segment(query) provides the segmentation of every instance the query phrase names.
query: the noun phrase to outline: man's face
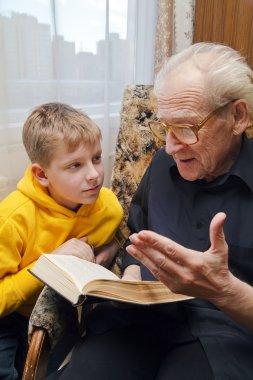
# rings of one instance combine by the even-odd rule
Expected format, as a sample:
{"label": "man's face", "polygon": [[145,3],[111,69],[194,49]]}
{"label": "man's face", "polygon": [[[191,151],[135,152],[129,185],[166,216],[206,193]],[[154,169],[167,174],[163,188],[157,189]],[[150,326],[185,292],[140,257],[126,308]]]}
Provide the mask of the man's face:
{"label": "man's face", "polygon": [[[233,120],[231,113],[232,102],[225,109],[222,114],[218,114],[214,116],[203,126],[198,133],[199,141],[193,145],[187,145],[182,143],[169,131],[166,138],[166,152],[173,156],[180,174],[185,179],[191,181],[199,179],[205,179],[209,181],[226,172],[232,165],[239,150],[240,144],[240,138],[233,133]],[[162,87],[158,101],[159,116],[162,121],[175,124],[188,124],[192,125],[197,124],[203,120],[211,110],[204,102],[205,82],[201,73],[192,66],[186,64],[167,79]]]}
{"label": "man's face", "polygon": [[54,157],[49,167],[45,171],[48,182],[47,188],[51,196],[56,202],[65,207],[76,211],[81,204],[90,204],[96,201],[103,183],[104,177],[104,171],[101,156],[102,153],[100,141],[93,145],[85,144],[80,144],[73,152],[68,152],[64,143],[63,142],[58,145],[54,155]]}

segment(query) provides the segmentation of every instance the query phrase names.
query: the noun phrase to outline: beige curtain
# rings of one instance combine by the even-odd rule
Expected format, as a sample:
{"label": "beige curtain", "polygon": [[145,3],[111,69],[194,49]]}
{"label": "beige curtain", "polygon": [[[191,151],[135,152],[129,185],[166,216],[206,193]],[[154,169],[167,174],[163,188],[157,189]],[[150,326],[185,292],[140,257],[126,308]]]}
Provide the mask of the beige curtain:
{"label": "beige curtain", "polygon": [[192,44],[194,27],[195,0],[157,0],[157,19],[156,36],[155,57],[154,74],[156,75],[168,57],[169,57],[173,54],[178,52]]}
{"label": "beige curtain", "polygon": [[174,0],[157,0],[157,18],[155,54],[155,59],[154,70],[155,76],[162,66],[166,59],[172,55],[173,49],[173,41],[174,35],[173,30],[174,26],[173,17],[174,14],[173,7]]}

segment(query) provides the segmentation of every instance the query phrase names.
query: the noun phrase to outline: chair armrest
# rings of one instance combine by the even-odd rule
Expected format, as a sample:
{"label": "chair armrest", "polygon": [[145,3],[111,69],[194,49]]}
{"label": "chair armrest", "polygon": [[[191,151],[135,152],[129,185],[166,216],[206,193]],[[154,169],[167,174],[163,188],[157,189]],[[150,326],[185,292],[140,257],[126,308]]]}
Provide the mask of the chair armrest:
{"label": "chair armrest", "polygon": [[29,343],[34,332],[37,327],[46,331],[48,335],[50,350],[54,348],[64,335],[68,332],[74,335],[79,335],[79,330],[77,309],[70,303],[49,287],[45,286],[40,295],[37,301],[30,317],[28,331]]}
{"label": "chair armrest", "polygon": [[40,295],[35,305],[29,320],[28,336],[29,342],[29,348],[24,368],[22,380],[41,380],[45,378],[50,353],[58,343],[63,339],[66,334],[72,334],[75,336],[79,336],[79,327],[77,309],[71,305],[71,303],[66,300],[50,288],[45,286]]}
{"label": "chair armrest", "polygon": [[49,340],[47,332],[41,328],[35,328],[31,338],[28,352],[23,373],[22,380],[40,380],[44,379],[46,374],[50,348]]}

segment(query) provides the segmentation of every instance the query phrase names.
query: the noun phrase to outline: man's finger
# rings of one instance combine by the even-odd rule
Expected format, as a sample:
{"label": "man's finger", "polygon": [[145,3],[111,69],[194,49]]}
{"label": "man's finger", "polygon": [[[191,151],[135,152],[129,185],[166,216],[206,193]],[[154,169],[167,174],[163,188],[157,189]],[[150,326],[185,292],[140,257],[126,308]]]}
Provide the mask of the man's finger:
{"label": "man's finger", "polygon": [[138,233],[136,233],[132,235],[130,235],[129,240],[135,245],[141,248],[150,247],[162,251],[164,251],[164,247],[166,247],[171,240],[167,238],[152,231],[143,230]]}
{"label": "man's finger", "polygon": [[211,246],[210,248],[213,253],[223,251],[226,249],[227,245],[224,234],[223,229],[224,222],[225,222],[226,215],[227,214],[219,212],[221,213],[216,214],[212,220],[210,226],[210,238]]}

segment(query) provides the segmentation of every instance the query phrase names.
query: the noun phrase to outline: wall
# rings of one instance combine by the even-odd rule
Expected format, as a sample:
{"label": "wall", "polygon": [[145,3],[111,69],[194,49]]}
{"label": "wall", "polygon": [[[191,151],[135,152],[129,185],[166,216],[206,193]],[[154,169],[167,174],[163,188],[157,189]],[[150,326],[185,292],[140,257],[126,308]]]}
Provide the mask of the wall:
{"label": "wall", "polygon": [[241,52],[243,56],[245,56],[249,64],[253,69],[253,0],[195,0],[195,26],[193,42],[207,41],[224,43]]}

